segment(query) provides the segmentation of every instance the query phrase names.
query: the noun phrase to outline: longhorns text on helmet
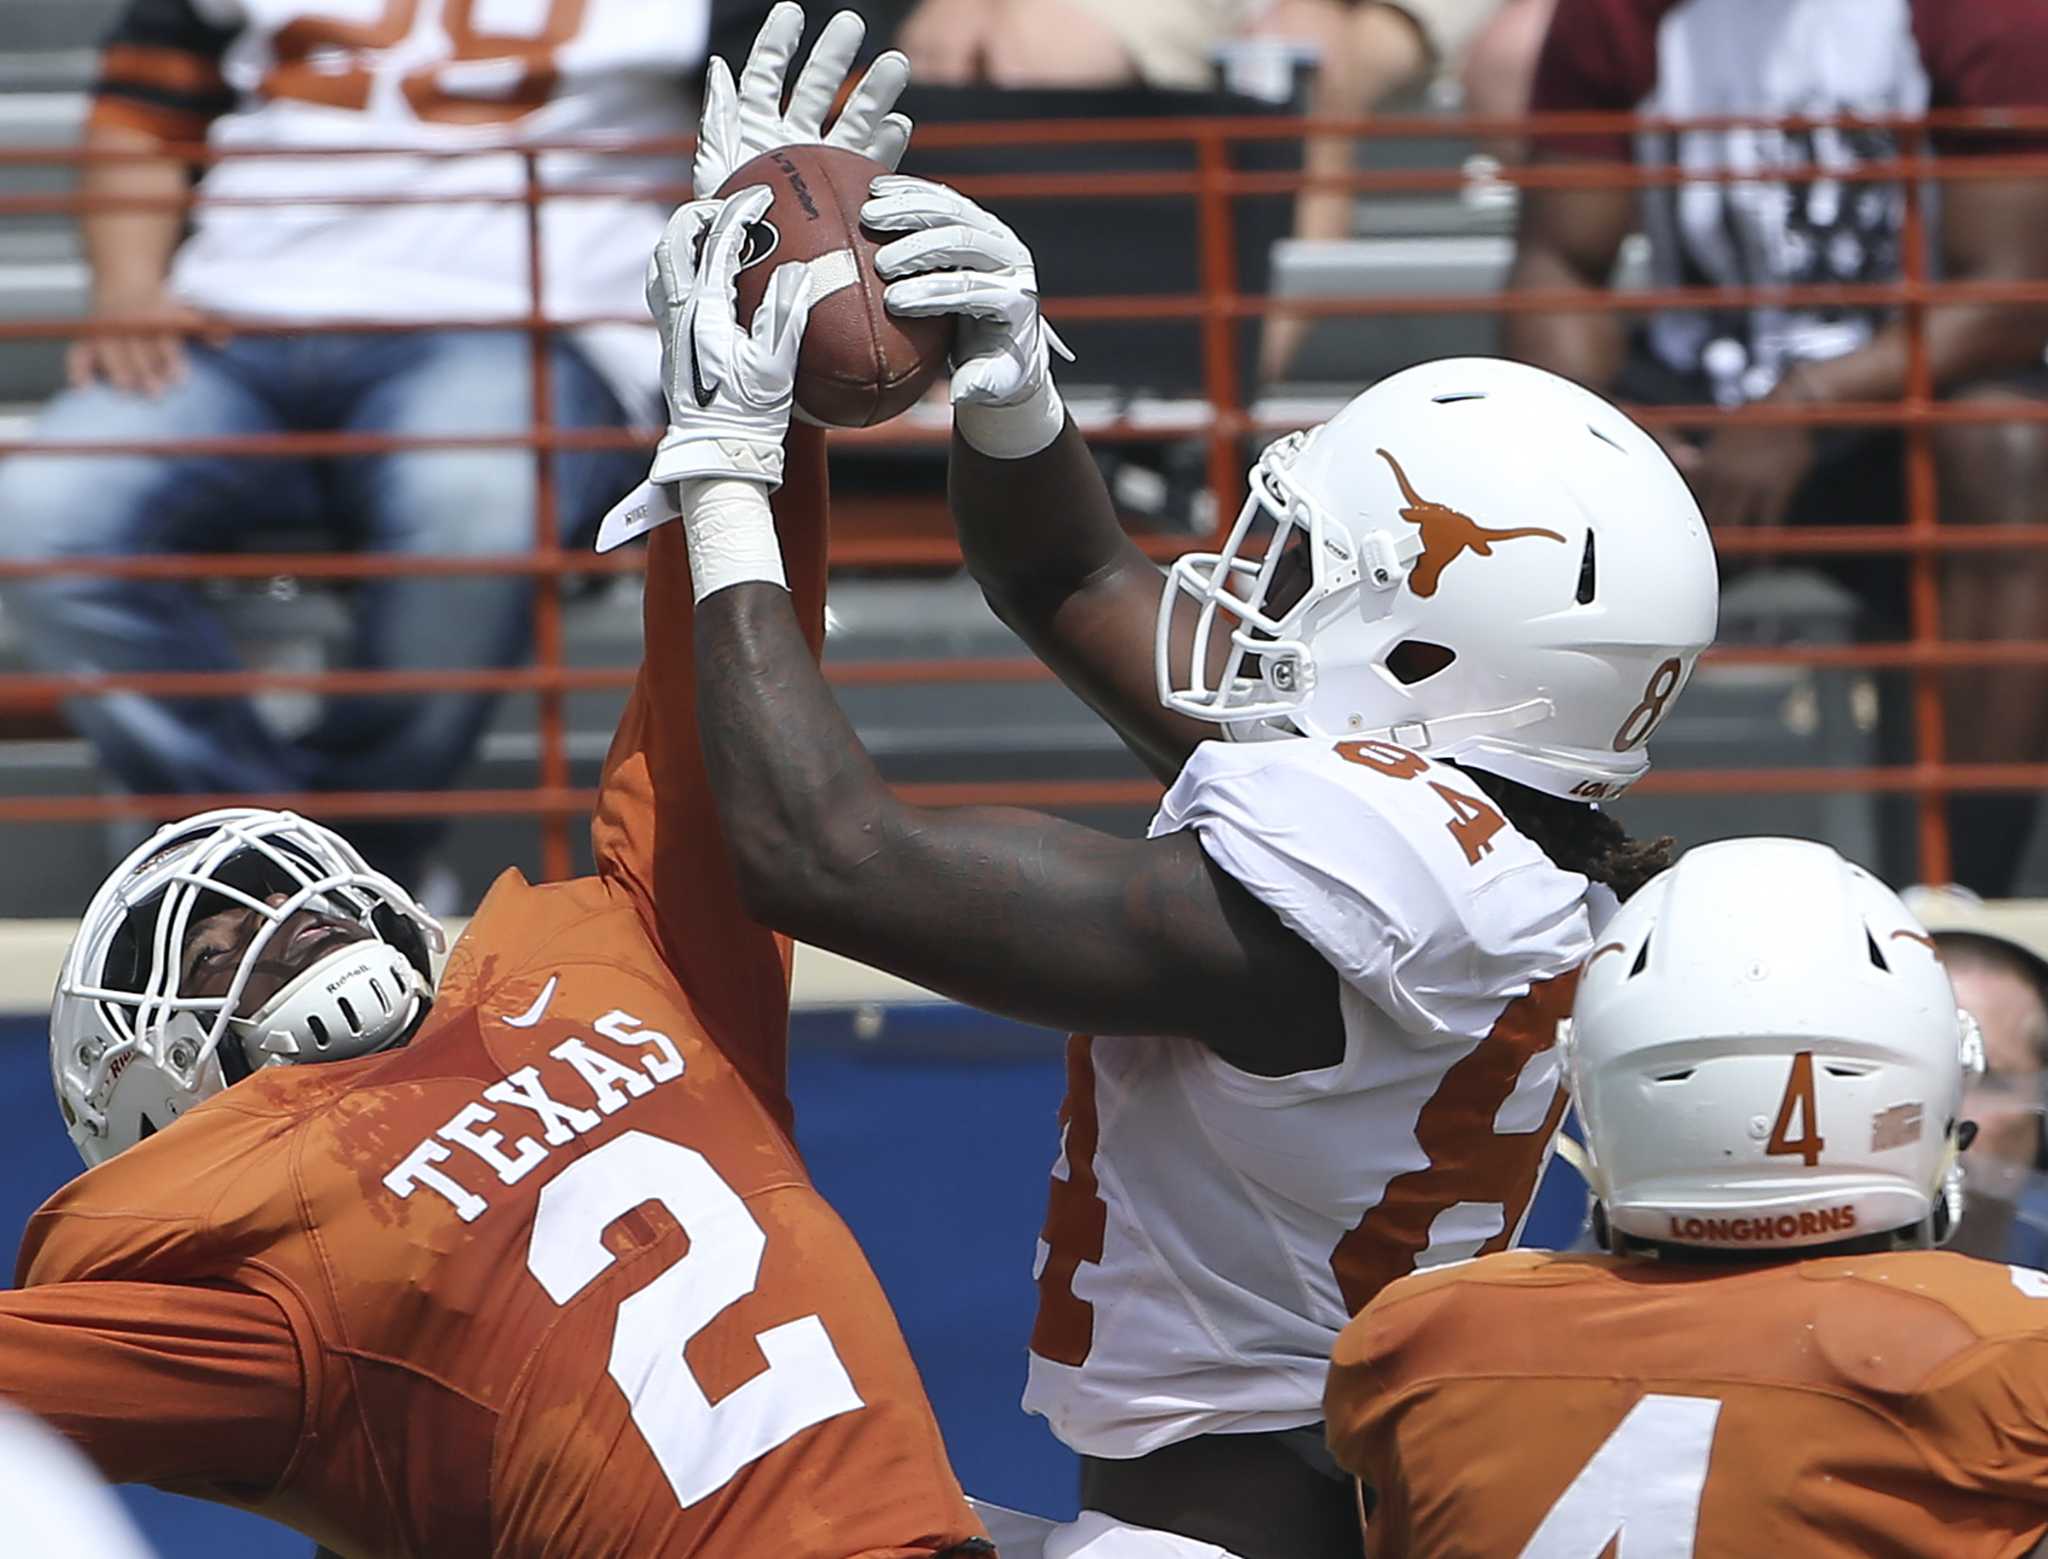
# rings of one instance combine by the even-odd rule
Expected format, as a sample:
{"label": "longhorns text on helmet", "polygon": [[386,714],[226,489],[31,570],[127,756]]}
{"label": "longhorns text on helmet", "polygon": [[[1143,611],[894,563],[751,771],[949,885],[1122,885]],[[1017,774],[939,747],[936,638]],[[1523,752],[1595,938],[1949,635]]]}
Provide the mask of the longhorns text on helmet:
{"label": "longhorns text on helmet", "polygon": [[1585,966],[1572,1018],[1560,1028],[1567,1070],[1585,1129],[1586,1173],[1607,1228],[1624,1240],[1755,1250],[1787,1249],[1878,1235],[1907,1248],[1941,1243],[1960,1209],[1961,1094],[1966,1074],[1983,1065],[1975,1023],[1960,1011],[1930,939],[1891,890],[1820,843],[1755,837],[1699,846],[1634,896],[1605,927]]}

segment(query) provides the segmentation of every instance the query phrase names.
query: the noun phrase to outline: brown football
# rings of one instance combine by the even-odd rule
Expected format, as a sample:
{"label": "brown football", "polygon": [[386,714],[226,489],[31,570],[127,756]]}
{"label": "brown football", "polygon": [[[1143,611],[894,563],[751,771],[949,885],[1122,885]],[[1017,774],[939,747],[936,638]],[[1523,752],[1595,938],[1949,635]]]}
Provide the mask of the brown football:
{"label": "brown football", "polygon": [[920,399],[945,367],[954,329],[951,317],[901,319],[885,311],[884,282],[873,266],[876,250],[899,235],[865,230],[858,220],[873,179],[888,169],[865,155],[819,145],[802,145],[771,151],[740,166],[717,192],[721,198],[764,183],[774,192],[774,202],[750,234],[737,284],[736,313],[741,325],[749,324],[775,268],[789,261],[826,261],[824,295],[814,303],[802,345],[795,390],[796,408],[812,421],[835,427],[863,427],[889,421]]}

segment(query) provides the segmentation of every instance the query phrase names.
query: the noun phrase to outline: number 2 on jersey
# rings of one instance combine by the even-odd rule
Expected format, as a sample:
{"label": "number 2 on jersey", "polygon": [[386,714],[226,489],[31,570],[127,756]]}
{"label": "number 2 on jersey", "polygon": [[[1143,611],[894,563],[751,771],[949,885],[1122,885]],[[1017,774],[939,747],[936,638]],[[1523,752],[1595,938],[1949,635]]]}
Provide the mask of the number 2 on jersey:
{"label": "number 2 on jersey", "polygon": [[1689,1559],[1694,1552],[1700,1509],[1721,1402],[1710,1398],[1651,1394],[1640,1399],[1569,1484],[1520,1552],[1520,1559],[1600,1559],[1625,1532],[1625,1559]]}
{"label": "number 2 on jersey", "polygon": [[[1450,786],[1431,780],[1430,786],[1454,814],[1446,827],[1463,851],[1468,864],[1476,865],[1493,848],[1491,840],[1506,825],[1502,814],[1484,802]],[[1392,778],[1405,779],[1417,777],[1429,767],[1428,761],[1413,751],[1388,742],[1372,741],[1348,741],[1337,744],[1335,751],[1341,758]]]}
{"label": "number 2 on jersey", "polygon": [[614,1221],[650,1200],[662,1204],[688,1237],[687,1251],[644,1287],[618,1303],[608,1371],[627,1400],[632,1421],[685,1509],[722,1488],[739,1470],[811,1426],[864,1405],[817,1314],[767,1329],[754,1339],[768,1367],[713,1404],[683,1357],[685,1347],[726,1308],[755,1290],[766,1242],[765,1234],[743,1201],[697,1151],[638,1131],[629,1131],[570,1164],[541,1189],[529,1241],[528,1268],[557,1305],[566,1305],[613,1264],[603,1236]]}

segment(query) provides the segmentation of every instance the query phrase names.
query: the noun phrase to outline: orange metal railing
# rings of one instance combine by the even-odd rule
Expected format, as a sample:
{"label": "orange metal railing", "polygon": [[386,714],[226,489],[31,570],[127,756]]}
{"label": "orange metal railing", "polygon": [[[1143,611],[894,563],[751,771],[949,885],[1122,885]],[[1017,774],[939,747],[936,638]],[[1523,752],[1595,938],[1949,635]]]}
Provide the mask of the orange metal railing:
{"label": "orange metal railing", "polygon": [[[1885,791],[1916,796],[1921,877],[1948,877],[1945,798],[1952,793],[2048,787],[2048,764],[1955,764],[1945,759],[1941,676],[1962,669],[2048,665],[2048,640],[1946,643],[1938,605],[1938,559],[1951,553],[2048,548],[2048,525],[1939,524],[1932,437],[1937,426],[2048,420],[2048,404],[1988,406],[1937,401],[1925,331],[1927,311],[1945,304],[2048,305],[2048,280],[1943,283],[1927,274],[1927,190],[1946,180],[2048,176],[2048,157],[1994,153],[1958,159],[1930,155],[1931,134],[2048,132],[2048,112],[2015,110],[1891,118],[1653,120],[1585,113],[1515,121],[1388,117],[1360,123],[1260,118],[920,126],[920,147],[1177,143],[1193,148],[1190,171],[982,176],[957,182],[985,201],[1179,196],[1196,204],[1200,290],[1192,294],[1052,299],[1053,319],[1178,322],[1200,331],[1206,410],[1178,425],[1115,423],[1099,432],[1126,442],[1201,437],[1218,515],[1226,524],[1242,500],[1246,438],[1294,425],[1253,414],[1241,393],[1238,326],[1279,309],[1303,317],[1537,311],[1644,313],[1665,308],[1808,304],[1896,307],[1909,326],[1908,390],[1895,404],[1636,408],[1650,426],[1753,423],[1897,427],[1904,433],[1907,522],[1903,527],[1769,527],[1717,534],[1723,555],[1904,554],[1909,575],[1909,633],[1900,643],[1717,649],[1719,663],[1905,670],[1911,678],[1915,758],[1910,764],[1849,769],[1739,768],[1653,773],[1645,790]],[[1854,168],[1774,168],[1768,177],[1895,183],[1904,191],[1903,273],[1894,283],[1776,288],[1551,289],[1485,298],[1420,294],[1274,300],[1241,292],[1235,266],[1233,202],[1326,188],[1378,195],[1458,192],[1468,181],[1459,169],[1388,169],[1318,177],[1233,169],[1234,144],[1328,133],[1364,137],[1480,136],[1826,125],[1893,131],[1898,155]],[[117,692],[220,698],[269,689],[355,695],[485,691],[533,693],[539,701],[539,771],[531,789],[261,796],[88,796],[0,799],[0,823],[170,816],[231,800],[301,808],[332,817],[517,815],[541,820],[545,876],[568,874],[570,829],[594,796],[571,786],[563,702],[568,693],[626,686],[632,668],[570,668],[563,663],[563,579],[637,569],[635,554],[600,556],[559,548],[551,461],[536,460],[536,538],[529,554],[500,557],[397,558],[341,554],[190,554],[0,562],[0,578],[50,573],[143,579],[361,579],[392,575],[523,574],[535,579],[533,663],[513,669],[0,676],[0,710]],[[523,190],[460,200],[525,206],[532,309],[505,317],[434,322],[356,319],[325,325],[236,325],[245,333],[518,328],[532,340],[533,425],[522,434],[459,437],[307,433],[145,443],[0,440],[0,458],[20,451],[335,456],[423,448],[622,449],[645,441],[632,431],[561,430],[550,423],[548,333],[605,319],[544,315],[540,205],[602,191],[549,188],[538,166],[548,145],[522,147]],[[901,786],[904,795],[925,802],[1087,806],[1149,801],[1157,787],[1139,780]],[[827,673],[841,686],[922,681],[1020,682],[1048,675],[1034,660],[831,662]],[[1502,169],[1501,179],[1525,188],[1634,187],[1752,178],[1737,171],[1544,164]],[[835,544],[835,564],[912,567],[957,564],[959,552],[945,540],[885,536]],[[0,196],[0,218],[176,204],[69,193]],[[0,340],[69,338],[125,328],[92,320],[0,320]],[[0,147],[0,167],[119,160],[139,154]],[[946,435],[902,425],[834,436],[850,444],[920,442]],[[605,148],[623,156],[672,155],[684,170],[689,142],[636,142]],[[423,196],[336,197],[349,206],[418,203]],[[1147,550],[1168,557],[1197,540],[1147,537]],[[412,148],[365,148],[327,155],[439,156]],[[297,194],[244,204],[319,204],[322,196]],[[193,146],[177,153],[203,165],[224,154]],[[659,194],[689,198],[683,182]]]}

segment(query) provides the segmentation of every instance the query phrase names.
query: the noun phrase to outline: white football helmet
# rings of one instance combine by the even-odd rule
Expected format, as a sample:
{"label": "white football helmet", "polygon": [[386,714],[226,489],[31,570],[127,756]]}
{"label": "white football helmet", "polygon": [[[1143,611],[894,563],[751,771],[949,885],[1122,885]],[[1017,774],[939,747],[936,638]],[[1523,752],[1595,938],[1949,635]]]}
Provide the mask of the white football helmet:
{"label": "white football helmet", "polygon": [[[70,1135],[89,1166],[120,1152],[259,1066],[349,1058],[391,1047],[411,1036],[433,1000],[430,954],[444,949],[442,928],[400,886],[372,869],[339,835],[291,813],[241,808],[208,812],[165,827],[123,861],[95,895],[67,954],[50,1015],[53,1081]],[[305,908],[360,925],[369,936],[329,949],[247,1015],[240,1012],[244,987],[267,945],[289,919]],[[209,915],[235,905],[254,911],[261,921],[222,994],[204,997],[180,991],[180,967],[188,933]]]}
{"label": "white football helmet", "polygon": [[1901,1247],[1943,1242],[1960,1212],[1959,1112],[1966,1069],[1983,1067],[1976,1024],[1960,1010],[1931,940],[1890,889],[1822,844],[1790,839],[1752,838],[1699,846],[1639,891],[1603,929],[1581,975],[1572,1018],[1560,1028],[1563,1059],[1584,1128],[1587,1178],[1610,1231],[1628,1240],[1747,1250],[1779,1250],[1889,1233]]}
{"label": "white football helmet", "polygon": [[[1374,738],[1469,763],[1551,794],[1594,800],[1618,794],[1649,768],[1646,744],[1716,630],[1718,587],[1715,557],[1702,516],[1683,479],[1654,440],[1608,402],[1562,377],[1505,359],[1459,358],[1426,363],[1383,379],[1321,427],[1271,445],[1250,474],[1251,494],[1221,552],[1184,555],[1169,569],[1155,647],[1160,698],[1171,710],[1221,724],[1239,739],[1289,731],[1329,739]],[[1196,635],[1190,665],[1173,648],[1176,605],[1185,624],[1191,599]],[[1228,654],[1215,637],[1219,619],[1228,625]]]}

